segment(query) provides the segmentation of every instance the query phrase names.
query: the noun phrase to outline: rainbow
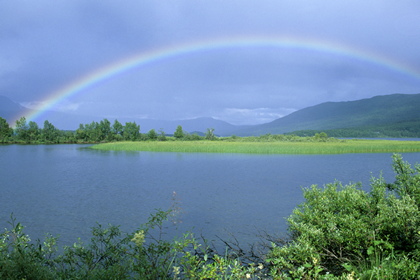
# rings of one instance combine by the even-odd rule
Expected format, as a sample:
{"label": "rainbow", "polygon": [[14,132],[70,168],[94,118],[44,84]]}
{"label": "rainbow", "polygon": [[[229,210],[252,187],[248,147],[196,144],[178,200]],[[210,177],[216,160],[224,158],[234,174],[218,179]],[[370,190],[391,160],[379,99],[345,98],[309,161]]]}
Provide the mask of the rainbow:
{"label": "rainbow", "polygon": [[340,44],[335,42],[322,40],[292,37],[275,37],[253,36],[251,37],[236,37],[212,39],[186,43],[145,51],[140,53],[112,63],[87,74],[75,80],[61,88],[47,95],[42,103],[42,107],[35,111],[29,113],[26,120],[35,120],[45,112],[54,108],[57,104],[70,97],[83,92],[95,85],[105,81],[108,79],[122,74],[133,69],[170,58],[202,52],[224,49],[258,47],[290,48],[315,51],[337,55],[352,57],[370,63],[379,65],[390,70],[399,72],[420,80],[420,70],[411,67],[390,57],[383,56],[376,53]]}

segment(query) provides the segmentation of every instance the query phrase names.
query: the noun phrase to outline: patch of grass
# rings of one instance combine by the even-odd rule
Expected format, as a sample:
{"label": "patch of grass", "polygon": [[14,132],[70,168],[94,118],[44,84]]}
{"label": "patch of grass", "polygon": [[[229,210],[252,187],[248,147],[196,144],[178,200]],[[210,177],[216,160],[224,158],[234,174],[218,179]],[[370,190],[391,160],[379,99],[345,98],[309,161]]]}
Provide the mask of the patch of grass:
{"label": "patch of grass", "polygon": [[420,152],[420,141],[414,141],[375,140],[358,140],[346,140],[331,142],[257,142],[234,141],[232,142],[224,141],[169,141],[165,142],[157,141],[125,142],[105,143],[92,146],[93,149],[115,151],[141,151],[164,152],[183,152],[206,153],[235,153],[258,154],[333,154],[356,153],[397,153]]}

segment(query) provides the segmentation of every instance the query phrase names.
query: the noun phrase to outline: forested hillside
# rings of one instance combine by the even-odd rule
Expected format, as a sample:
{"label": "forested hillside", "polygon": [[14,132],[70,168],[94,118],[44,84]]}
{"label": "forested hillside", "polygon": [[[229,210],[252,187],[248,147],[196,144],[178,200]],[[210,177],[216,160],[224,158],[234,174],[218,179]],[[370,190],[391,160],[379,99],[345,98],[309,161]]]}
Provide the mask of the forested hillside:
{"label": "forested hillside", "polygon": [[[420,120],[420,94],[392,94],[354,101],[342,102],[329,102],[320,104],[297,111],[289,115],[266,124],[260,125],[249,129],[236,131],[238,135],[257,135],[269,133],[274,134],[285,133],[306,130],[318,130],[327,131],[338,129],[344,129],[352,137],[356,137],[359,130],[372,131],[372,137],[380,137],[382,132],[386,132],[388,136],[395,135],[408,136],[406,131],[410,131],[410,137],[418,137],[419,133],[418,128]],[[334,133],[327,133],[332,136]],[[375,132],[383,131],[379,133]]]}
{"label": "forested hillside", "polygon": [[[337,129],[325,130],[321,131],[326,133],[331,137],[348,138],[420,138],[420,120],[418,121],[411,121],[395,123],[388,124],[375,126],[367,126]],[[293,134],[299,136],[312,136],[320,132],[321,130],[302,130],[300,131],[294,131],[286,134]]]}
{"label": "forested hillside", "polygon": [[[163,121],[144,119],[120,119],[120,123],[136,123],[141,126],[142,132],[153,130],[156,132],[163,131],[170,134],[174,131],[178,125],[182,126],[186,132],[192,133],[196,132],[200,135],[204,134],[208,128],[212,128],[215,134],[221,136],[255,136],[267,134],[278,134],[291,133],[302,136],[312,136],[317,133],[324,132],[333,137],[420,137],[420,94],[393,94],[391,95],[377,96],[367,99],[342,102],[329,102],[302,109],[286,116],[261,125],[237,126],[211,118],[199,118],[191,120],[181,120]],[[71,119],[78,124],[71,127],[71,131],[82,130],[93,131],[100,123],[107,119],[89,118],[89,122],[77,121],[83,117],[70,117],[62,112],[55,114],[47,114],[53,119],[48,119],[49,123],[61,130],[66,129],[61,126],[63,119]],[[6,98],[0,96],[0,115],[6,122],[11,116],[26,115],[29,110]],[[34,131],[43,123],[27,123]],[[87,123],[81,130],[80,123]],[[117,119],[112,119],[108,121],[114,123]],[[17,124],[9,122],[10,127]],[[103,141],[102,136],[98,141]]]}

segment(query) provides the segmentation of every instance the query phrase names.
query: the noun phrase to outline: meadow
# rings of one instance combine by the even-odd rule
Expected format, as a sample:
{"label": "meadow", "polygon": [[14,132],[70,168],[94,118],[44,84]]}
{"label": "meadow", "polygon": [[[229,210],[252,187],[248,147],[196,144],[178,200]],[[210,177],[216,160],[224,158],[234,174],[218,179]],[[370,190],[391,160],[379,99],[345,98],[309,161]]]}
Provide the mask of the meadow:
{"label": "meadow", "polygon": [[285,141],[256,141],[241,139],[239,140],[222,140],[212,141],[208,140],[192,141],[150,141],[118,142],[104,143],[92,146],[93,149],[115,151],[139,151],[162,152],[182,152],[205,153],[236,153],[259,154],[332,154],[355,153],[397,153],[420,152],[420,141],[414,141],[378,140],[361,140],[357,139],[329,141],[299,141],[295,142]]}

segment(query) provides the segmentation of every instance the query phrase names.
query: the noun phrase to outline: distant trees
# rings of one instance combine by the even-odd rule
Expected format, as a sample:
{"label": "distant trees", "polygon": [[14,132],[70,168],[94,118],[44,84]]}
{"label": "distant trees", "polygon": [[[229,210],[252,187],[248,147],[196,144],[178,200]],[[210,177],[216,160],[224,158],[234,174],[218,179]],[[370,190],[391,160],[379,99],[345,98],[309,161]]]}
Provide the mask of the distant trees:
{"label": "distant trees", "polygon": [[[414,120],[410,121],[398,123],[394,123],[383,125],[356,127],[342,128],[326,130],[325,131],[330,137],[347,138],[416,138],[420,137],[420,121]],[[294,131],[293,134],[300,136],[313,136],[321,132],[316,130],[302,130],[300,131]]]}
{"label": "distant trees", "polygon": [[114,136],[114,140],[118,141],[123,139],[123,134],[124,126],[117,120],[115,120],[113,125],[111,131]]}
{"label": "distant trees", "polygon": [[184,138],[185,134],[181,125],[178,125],[175,132],[174,131],[174,136],[176,139],[180,139]]}
{"label": "distant trees", "polygon": [[27,142],[29,139],[29,135],[28,131],[29,127],[28,125],[25,117],[22,117],[16,121],[15,128],[14,130],[16,139],[22,141]]}
{"label": "distant trees", "polygon": [[318,142],[323,142],[327,141],[328,137],[328,135],[324,132],[320,132],[322,133],[316,133],[314,136],[315,140],[320,141]]}
{"label": "distant trees", "polygon": [[127,122],[124,127],[118,120],[115,120],[112,126],[110,120],[105,119],[99,122],[93,122],[89,124],[80,124],[78,129],[76,131],[76,140],[83,142],[102,142],[127,140],[128,141],[135,141],[140,139],[140,125],[138,125],[134,122]]}
{"label": "distant trees", "polygon": [[53,143],[58,143],[59,130],[51,123],[47,120],[45,120],[44,123],[41,135],[42,139],[46,142]]}
{"label": "distant trees", "polygon": [[124,129],[123,127],[123,139],[125,140],[129,140],[134,141],[139,140],[140,136],[140,125],[137,125],[136,122],[127,122],[125,125]]}
{"label": "distant trees", "polygon": [[212,128],[208,128],[205,136],[205,139],[209,140],[213,140],[215,139],[214,130],[216,129]]}
{"label": "distant trees", "polygon": [[[53,126],[50,122],[46,121],[45,120],[43,129],[39,128],[38,124],[36,122],[32,121],[27,122],[26,117],[22,117],[16,121],[14,129],[10,128],[6,121],[4,119],[0,120],[0,126],[4,127],[4,131],[0,133],[0,138],[4,144],[6,142],[41,143],[58,143],[62,140],[63,141],[69,141],[72,137],[59,130]],[[7,135],[6,138],[1,136]]]}
{"label": "distant trees", "polygon": [[194,133],[190,134],[185,134],[184,138],[182,139],[185,140],[190,141],[194,141],[203,140],[204,138],[204,137],[197,134],[197,133]]}
{"label": "distant trees", "polygon": [[40,135],[40,130],[37,123],[33,121],[30,121],[28,124],[27,136],[27,140],[31,142],[34,142],[38,140]]}
{"label": "distant trees", "polygon": [[[26,118],[22,117],[16,121],[15,127],[11,128],[5,119],[0,117],[0,143],[92,143],[118,141],[172,141],[177,140],[188,141],[213,140],[230,141],[279,141],[296,142],[309,141],[324,142],[337,141],[337,139],[329,137],[326,132],[312,131],[305,131],[304,137],[300,137],[292,134],[267,134],[258,136],[240,137],[235,136],[218,138],[214,132],[215,128],[207,128],[205,135],[198,132],[189,133],[184,131],[181,125],[178,125],[172,137],[167,137],[162,128],[158,131],[152,129],[145,133],[140,133],[140,126],[135,122],[126,122],[124,125],[117,120],[112,123],[106,118],[98,122],[96,121],[86,124],[80,124],[78,128],[74,131],[64,131],[57,128],[47,120],[44,121],[43,128],[39,128],[37,123],[33,121],[27,122]],[[314,135],[307,137],[306,133]]]}
{"label": "distant trees", "polygon": [[13,133],[13,129],[12,129],[4,118],[0,117],[0,143],[4,143],[8,142],[10,137],[11,137]]}
{"label": "distant trees", "polygon": [[76,139],[81,141],[84,142],[99,142],[100,140],[100,134],[99,127],[98,123],[93,121],[92,123],[88,124],[80,124],[78,129],[76,131]]}
{"label": "distant trees", "polygon": [[158,140],[161,141],[166,141],[167,139],[164,131],[162,130],[164,129],[160,129],[159,131]]}
{"label": "distant trees", "polygon": [[111,141],[113,140],[113,136],[111,132],[111,124],[109,120],[107,119],[103,119],[105,120],[101,120],[98,127],[100,132],[100,141]]}
{"label": "distant trees", "polygon": [[92,143],[118,141],[167,141],[172,140],[197,141],[205,139],[210,140],[216,140],[217,138],[214,134],[214,128],[207,129],[207,133],[203,136],[195,132],[191,134],[184,131],[181,125],[177,126],[173,136],[168,138],[162,128],[158,131],[151,129],[145,134],[140,133],[140,126],[135,122],[126,122],[125,125],[116,120],[112,123],[106,118],[98,122],[94,121],[86,124],[79,124],[79,126],[75,131],[69,130],[65,131],[57,128],[49,121],[45,120],[41,129],[35,121],[27,121],[26,117],[22,117],[16,121],[14,128],[11,128],[5,119],[0,117],[0,143],[37,143],[42,144],[65,143]]}
{"label": "distant trees", "polygon": [[159,137],[158,136],[155,130],[153,129],[151,129],[147,134],[148,139],[151,140],[155,140]]}

